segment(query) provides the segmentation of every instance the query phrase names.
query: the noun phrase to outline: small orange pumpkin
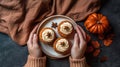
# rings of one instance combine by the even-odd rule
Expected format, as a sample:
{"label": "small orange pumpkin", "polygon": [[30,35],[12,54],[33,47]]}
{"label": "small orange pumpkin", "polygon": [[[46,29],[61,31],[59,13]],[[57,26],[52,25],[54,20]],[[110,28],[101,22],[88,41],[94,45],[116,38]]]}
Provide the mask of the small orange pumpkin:
{"label": "small orange pumpkin", "polygon": [[94,13],[90,15],[89,16],[85,22],[84,25],[88,31],[90,31],[92,33],[98,34],[102,34],[106,31],[107,31],[109,27],[109,23],[107,17],[101,14]]}

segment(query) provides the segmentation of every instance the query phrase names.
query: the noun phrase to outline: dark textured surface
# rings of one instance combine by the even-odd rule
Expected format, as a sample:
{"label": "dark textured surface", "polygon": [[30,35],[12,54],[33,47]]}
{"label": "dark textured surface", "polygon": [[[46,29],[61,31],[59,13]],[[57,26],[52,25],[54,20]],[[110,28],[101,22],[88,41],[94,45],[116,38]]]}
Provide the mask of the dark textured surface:
{"label": "dark textured surface", "polygon": [[[98,58],[94,59],[90,60],[92,59],[87,59],[87,61],[91,63],[91,67],[120,67],[120,5],[119,7],[120,3],[120,0],[103,0],[103,5],[99,12],[107,16],[113,29],[115,33],[115,37],[113,42],[111,46],[109,47],[104,47],[103,45],[101,49],[102,51]],[[27,47],[23,47],[19,46],[8,37],[7,35],[0,33],[0,67],[21,67],[25,64],[27,57],[28,53],[27,51]],[[47,59],[47,67],[69,67],[68,57],[67,59],[55,60]],[[101,56],[102,56],[104,55],[108,56],[108,61],[104,62],[105,63],[100,63],[99,60]],[[79,25],[83,25],[83,23],[78,23]]]}

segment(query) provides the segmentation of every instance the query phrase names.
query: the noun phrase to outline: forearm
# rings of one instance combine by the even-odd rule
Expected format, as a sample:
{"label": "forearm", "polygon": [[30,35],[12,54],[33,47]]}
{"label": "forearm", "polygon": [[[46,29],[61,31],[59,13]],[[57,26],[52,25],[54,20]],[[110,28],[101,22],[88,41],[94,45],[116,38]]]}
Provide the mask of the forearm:
{"label": "forearm", "polygon": [[46,67],[46,57],[44,56],[45,57],[35,58],[29,55],[27,61],[27,62],[24,67]]}
{"label": "forearm", "polygon": [[69,56],[70,67],[87,67],[86,61],[85,57],[81,59],[73,59],[70,57]]}

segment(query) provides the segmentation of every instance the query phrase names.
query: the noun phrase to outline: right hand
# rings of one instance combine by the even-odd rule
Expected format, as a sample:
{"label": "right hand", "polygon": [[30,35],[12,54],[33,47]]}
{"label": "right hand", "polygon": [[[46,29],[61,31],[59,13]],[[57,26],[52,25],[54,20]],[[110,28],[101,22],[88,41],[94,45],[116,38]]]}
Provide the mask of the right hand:
{"label": "right hand", "polygon": [[77,24],[76,30],[77,32],[74,37],[74,43],[71,50],[71,57],[74,59],[80,59],[84,57],[84,55],[87,45],[86,38],[86,34],[82,28],[78,25]]}

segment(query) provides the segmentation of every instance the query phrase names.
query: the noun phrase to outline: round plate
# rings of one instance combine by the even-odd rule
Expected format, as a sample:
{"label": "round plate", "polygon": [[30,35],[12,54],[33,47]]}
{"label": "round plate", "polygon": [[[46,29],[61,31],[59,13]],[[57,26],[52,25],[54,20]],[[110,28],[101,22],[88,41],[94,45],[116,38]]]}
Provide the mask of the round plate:
{"label": "round plate", "polygon": [[[37,33],[38,35],[40,31],[42,28],[48,27],[53,28],[53,29],[56,33],[57,37],[61,37],[60,36],[57,31],[57,27],[55,28],[52,27],[52,23],[55,22],[53,23],[57,23],[57,25],[62,21],[67,20],[71,22],[74,28],[76,28],[74,27],[78,24],[75,23],[75,21],[68,17],[63,15],[55,15],[51,16],[42,21],[38,28]],[[41,45],[42,50],[45,54],[51,58],[57,59],[62,58],[64,58],[70,55],[71,54],[63,55],[58,53],[53,49],[54,48],[50,46],[46,44],[45,44],[39,40],[39,42]],[[72,45],[73,43],[73,39],[75,38],[68,39],[71,41]]]}

